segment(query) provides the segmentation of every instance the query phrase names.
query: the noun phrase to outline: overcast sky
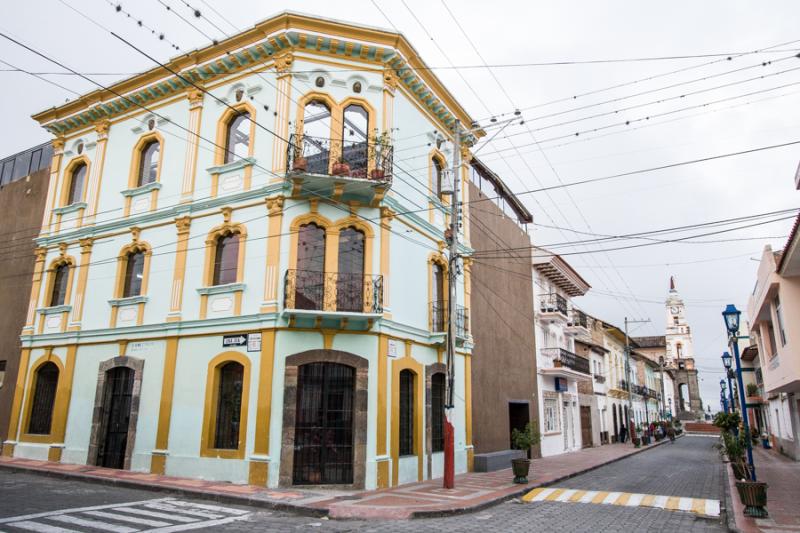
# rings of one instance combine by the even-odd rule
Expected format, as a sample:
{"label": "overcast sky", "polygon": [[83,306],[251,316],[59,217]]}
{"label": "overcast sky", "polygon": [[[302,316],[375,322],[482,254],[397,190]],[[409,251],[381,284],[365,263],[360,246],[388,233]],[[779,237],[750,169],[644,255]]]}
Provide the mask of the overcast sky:
{"label": "overcast sky", "polygon": [[[445,0],[478,51],[468,41],[440,0],[373,1],[297,1],[286,3],[257,1],[187,0],[204,15],[197,20],[182,0],[142,0],[120,4],[147,27],[166,36],[163,42],[104,0],[70,0],[71,5],[161,60],[177,55],[170,42],[187,52],[235,30],[210,7],[241,30],[284,9],[288,9],[402,31],[429,65],[442,68],[435,71],[474,118],[489,126],[488,118],[521,108],[527,124],[510,126],[478,153],[516,192],[799,140],[800,70],[800,59],[792,57],[800,51],[800,3],[793,1],[762,3],[724,0],[699,2],[486,2]],[[675,275],[693,330],[704,401],[718,409],[719,354],[726,348],[721,312],[727,302],[745,310],[761,252],[766,243],[781,249],[792,222],[787,220],[682,242],[597,253],[598,248],[646,243],[642,240],[562,246],[555,244],[593,238],[585,233],[618,235],[700,223],[791,208],[800,204],[793,180],[800,158],[800,148],[791,146],[520,197],[536,217],[535,242],[558,251],[591,283],[592,291],[575,302],[593,315],[621,326],[625,317],[651,319],[652,323],[631,328],[634,335],[664,334],[668,276]],[[0,21],[1,30],[105,84],[155,65],[57,0],[17,2]],[[0,111],[5,121],[0,137],[0,157],[49,139],[29,116],[75,95],[0,63]],[[59,69],[0,38],[0,60],[26,70],[50,73]],[[731,54],[731,61],[720,57],[540,66],[529,65],[539,63],[712,54]],[[49,80],[81,93],[96,87],[73,76],[46,75]],[[622,97],[710,76],[703,80],[631,98]],[[617,88],[569,99],[573,96],[624,84]],[[657,236],[663,238],[685,237],[692,232]],[[738,55],[772,47],[769,53]],[[175,13],[197,25],[195,30]],[[705,232],[734,227],[703,228]]]}

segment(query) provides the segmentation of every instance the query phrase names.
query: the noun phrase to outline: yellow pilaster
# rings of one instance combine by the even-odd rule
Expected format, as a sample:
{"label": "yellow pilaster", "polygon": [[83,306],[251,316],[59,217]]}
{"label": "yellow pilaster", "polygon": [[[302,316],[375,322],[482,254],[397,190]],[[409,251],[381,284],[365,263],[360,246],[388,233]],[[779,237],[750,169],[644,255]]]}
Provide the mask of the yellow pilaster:
{"label": "yellow pilaster", "polygon": [[473,471],[474,455],[473,443],[472,420],[471,375],[471,355],[464,354],[464,363],[465,373],[464,378],[465,426],[468,467],[468,471]]}
{"label": "yellow pilaster", "polygon": [[60,376],[55,403],[51,434],[52,438],[52,444],[48,453],[48,461],[60,462],[62,454],[70,405],[76,359],[77,345],[71,345],[67,347],[66,360],[63,376]]}
{"label": "yellow pilaster", "polygon": [[400,401],[399,388],[400,372],[407,369],[412,371],[415,375],[415,389],[413,410],[414,424],[414,454],[417,458],[418,464],[418,481],[422,481],[423,471],[424,449],[423,429],[424,387],[424,367],[411,356],[411,344],[409,340],[406,345],[406,356],[392,361],[392,429],[391,436],[392,478],[392,486],[399,485],[399,413]]}
{"label": "yellow pilaster", "polygon": [[167,322],[176,322],[181,320],[182,299],[183,291],[183,284],[185,277],[188,243],[191,221],[191,217],[186,216],[176,219],[177,237],[176,253],[172,287],[170,299],[170,312],[167,318]]}
{"label": "yellow pilaster", "polygon": [[164,475],[166,466],[166,456],[169,444],[169,436],[175,377],[178,343],[178,337],[171,337],[166,340],[166,347],[162,381],[161,396],[155,446],[156,450],[151,459],[151,473]]}
{"label": "yellow pilaster", "polygon": [[268,225],[267,252],[265,274],[264,300],[260,309],[261,313],[272,312],[277,312],[280,276],[280,250],[284,200],[282,195],[266,199],[268,214]]}
{"label": "yellow pilaster", "polygon": [[30,335],[34,333],[34,326],[36,311],[38,304],[47,253],[47,248],[36,248],[35,253],[36,257],[34,267],[34,271],[32,283],[31,294],[26,319],[25,325],[22,331],[22,335]]}
{"label": "yellow pilaster", "polygon": [[68,329],[71,331],[76,331],[81,329],[82,313],[84,306],[89,267],[93,243],[93,238],[80,239],[81,257],[78,272],[78,282],[74,302],[74,310],[72,316],[72,322]]}
{"label": "yellow pilaster", "polygon": [[261,331],[262,339],[261,357],[259,365],[259,375],[256,418],[255,440],[253,454],[256,460],[249,462],[249,485],[266,486],[268,479],[268,463],[271,414],[271,406],[273,379],[275,340],[275,329]]}
{"label": "yellow pilaster", "polygon": [[50,175],[48,189],[48,194],[43,215],[41,232],[42,236],[51,233],[52,215],[52,211],[58,199],[58,184],[65,143],[63,139],[56,139],[52,142],[53,150],[53,154],[50,169]]}
{"label": "yellow pilaster", "polygon": [[204,93],[198,89],[193,89],[188,92],[187,97],[189,101],[189,132],[187,136],[187,145],[181,189],[181,203],[191,202],[192,200],[195,184],[195,178],[197,171],[197,163],[202,115]]}
{"label": "yellow pilaster", "polygon": [[391,233],[391,223],[395,215],[393,211],[386,207],[381,207],[380,258],[380,271],[382,276],[383,298],[384,317],[391,320],[390,285],[390,255]]}
{"label": "yellow pilaster", "polygon": [[107,144],[110,125],[110,121],[101,121],[95,128],[97,135],[97,144],[95,150],[95,160],[93,165],[91,165],[91,177],[89,181],[89,187],[87,201],[87,211],[86,215],[80,225],[90,225],[94,223],[99,203],[99,198],[103,172]]}
{"label": "yellow pilaster", "polygon": [[15,389],[8,427],[8,442],[3,444],[2,455],[9,457],[13,456],[14,449],[18,436],[19,423],[25,387],[28,371],[30,355],[30,348],[23,348],[20,355],[19,367]]}
{"label": "yellow pilaster", "polygon": [[[384,335],[380,335],[378,339],[379,345],[378,356],[378,398],[376,452],[377,457],[385,457],[387,453],[387,379],[388,343],[389,339]],[[377,484],[378,488],[387,488],[389,485],[389,464],[388,460],[380,460],[377,464]]]}
{"label": "yellow pilaster", "polygon": [[289,118],[291,114],[291,66],[293,62],[293,55],[289,52],[275,58],[274,67],[277,73],[275,123],[276,136],[273,143],[272,169],[274,173],[282,174],[286,172],[287,158],[287,143],[282,139],[289,139]]}

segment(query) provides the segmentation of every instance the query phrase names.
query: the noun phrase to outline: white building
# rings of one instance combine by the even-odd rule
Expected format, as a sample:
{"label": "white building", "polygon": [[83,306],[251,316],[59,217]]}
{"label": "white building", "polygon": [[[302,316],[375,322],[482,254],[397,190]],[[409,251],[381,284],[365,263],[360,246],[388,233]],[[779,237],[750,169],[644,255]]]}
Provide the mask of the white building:
{"label": "white building", "polygon": [[590,287],[570,265],[556,254],[534,258],[534,295],[539,407],[542,457],[581,449],[583,440],[578,393],[578,382],[592,380],[590,364],[588,359],[575,353],[575,335],[589,335],[587,316],[573,307],[571,299],[586,293]]}
{"label": "white building", "polygon": [[[3,455],[271,486],[318,485],[372,489],[442,475],[444,411],[444,306],[447,284],[445,169],[453,157],[452,131],[457,120],[470,126],[471,120],[402,35],[397,33],[284,12],[226,40],[169,61],[178,77],[159,67],[34,116],[55,138],[49,196],[37,250],[37,261],[10,430]],[[469,311],[469,268],[457,285],[460,321],[455,359],[455,472],[466,472],[472,458]]]}

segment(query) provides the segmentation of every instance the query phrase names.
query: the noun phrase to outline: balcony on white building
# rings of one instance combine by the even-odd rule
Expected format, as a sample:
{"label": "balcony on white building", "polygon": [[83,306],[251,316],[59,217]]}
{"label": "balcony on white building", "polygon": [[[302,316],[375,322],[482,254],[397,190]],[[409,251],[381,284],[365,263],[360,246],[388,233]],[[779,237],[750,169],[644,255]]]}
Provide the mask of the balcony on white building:
{"label": "balcony on white building", "polygon": [[545,375],[561,377],[578,381],[589,381],[592,379],[589,360],[570,351],[564,348],[556,347],[554,348],[541,348],[540,351],[542,355],[542,365],[540,365],[540,372]]}
{"label": "balcony on white building", "polygon": [[579,310],[574,308],[570,310],[568,320],[564,329],[564,334],[574,336],[581,335],[589,335],[590,333],[588,327],[588,318],[586,314]]}

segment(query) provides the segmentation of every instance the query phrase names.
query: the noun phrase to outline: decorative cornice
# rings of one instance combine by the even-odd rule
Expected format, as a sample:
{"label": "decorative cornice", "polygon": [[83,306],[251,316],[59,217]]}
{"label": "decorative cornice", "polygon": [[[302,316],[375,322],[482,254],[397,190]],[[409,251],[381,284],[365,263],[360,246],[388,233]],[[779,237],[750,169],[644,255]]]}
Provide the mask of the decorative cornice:
{"label": "decorative cornice", "polygon": [[285,200],[285,198],[282,194],[278,196],[272,197],[266,199],[266,203],[268,211],[268,216],[274,216],[282,213],[283,208]]}
{"label": "decorative cornice", "polygon": [[124,306],[142,304],[148,301],[148,296],[134,296],[130,297],[120,298],[108,300],[108,303],[113,307],[120,307]]}
{"label": "decorative cornice", "polygon": [[45,315],[57,314],[66,312],[70,312],[72,309],[72,305],[61,305],[57,306],[38,308],[37,310],[40,314]]}
{"label": "decorative cornice", "polygon": [[232,283],[228,284],[205,287],[200,287],[196,289],[197,293],[201,295],[207,295],[222,294],[245,291],[244,290],[246,286],[244,283]]}
{"label": "decorative cornice", "polygon": [[150,182],[150,183],[131,189],[127,189],[120,192],[125,197],[132,197],[148,193],[154,190],[162,189],[162,184],[159,182]]}
{"label": "decorative cornice", "polygon": [[63,215],[79,211],[79,210],[86,209],[88,204],[85,202],[77,202],[66,206],[53,208],[52,212],[57,215],[59,214]]}
{"label": "decorative cornice", "polygon": [[211,174],[221,174],[245,168],[256,164],[257,160],[253,157],[248,157],[246,158],[242,158],[226,164],[207,168],[207,172]]}

